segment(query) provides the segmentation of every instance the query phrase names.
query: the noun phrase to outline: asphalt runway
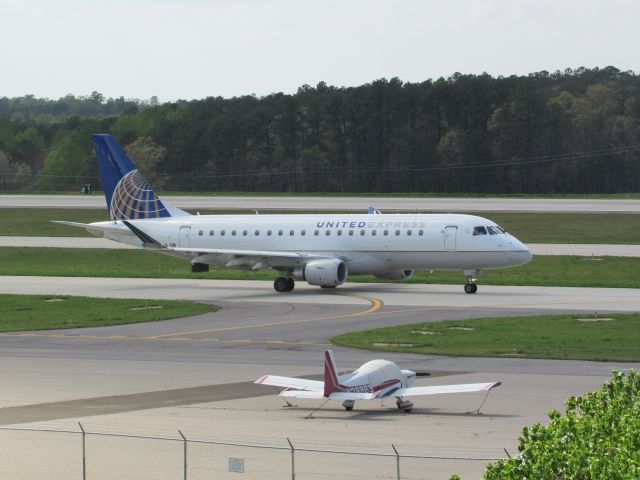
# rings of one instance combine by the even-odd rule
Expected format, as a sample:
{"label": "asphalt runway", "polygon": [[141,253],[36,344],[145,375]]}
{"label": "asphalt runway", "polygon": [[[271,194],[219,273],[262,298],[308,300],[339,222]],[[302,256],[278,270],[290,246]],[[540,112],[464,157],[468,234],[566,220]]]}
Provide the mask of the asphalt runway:
{"label": "asphalt runway", "polygon": [[[162,195],[162,199],[177,207],[192,210],[196,209],[289,210],[366,210],[370,205],[382,210],[403,211],[460,212],[480,212],[503,211],[507,212],[592,213],[640,213],[640,199],[541,199],[467,197],[463,198],[449,197],[426,198],[414,197],[346,197],[324,196],[309,197],[301,196],[289,197],[281,196],[182,196]],[[105,201],[103,195],[98,193],[91,195],[0,195],[0,208],[9,207],[36,208],[105,208]]]}
{"label": "asphalt runway", "polygon": [[265,373],[316,378],[322,373],[322,355],[331,337],[342,332],[406,323],[500,315],[521,315],[551,312],[640,311],[640,295],[633,289],[506,287],[481,285],[477,295],[465,295],[460,286],[393,284],[347,284],[332,292],[300,284],[292,294],[275,294],[270,282],[195,280],[16,277],[0,277],[0,290],[6,293],[70,294],[109,297],[185,299],[210,302],[224,307],[219,312],[175,320],[100,328],[0,334],[0,424],[73,429],[79,420],[87,429],[174,436],[178,429],[191,435],[212,435],[222,440],[273,443],[288,437],[298,444],[371,450],[396,445],[424,453],[503,455],[503,447],[513,451],[522,426],[545,420],[548,410],[561,409],[565,397],[597,388],[616,369],[640,368],[640,364],[507,358],[455,358],[372,352],[334,348],[339,369],[352,369],[373,358],[388,358],[402,367],[433,374],[418,381],[422,385],[492,381],[503,381],[503,385],[491,393],[479,416],[470,413],[482,403],[482,394],[448,395],[415,399],[415,410],[408,415],[398,411],[392,402],[357,402],[354,412],[345,412],[338,402],[330,402],[314,415],[315,421],[305,419],[320,403],[302,400],[287,409],[273,389],[251,383]]}

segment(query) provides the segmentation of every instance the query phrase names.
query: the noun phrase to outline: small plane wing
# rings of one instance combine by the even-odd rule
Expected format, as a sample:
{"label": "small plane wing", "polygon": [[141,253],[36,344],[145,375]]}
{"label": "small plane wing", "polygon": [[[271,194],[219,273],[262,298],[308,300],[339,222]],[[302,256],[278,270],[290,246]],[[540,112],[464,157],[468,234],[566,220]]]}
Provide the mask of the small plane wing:
{"label": "small plane wing", "polygon": [[415,387],[401,388],[391,393],[391,396],[396,396],[400,397],[409,396],[430,395],[454,393],[464,393],[484,391],[488,391],[501,385],[501,382],[493,382],[491,383],[481,383],[467,384],[449,385],[433,386]]}
{"label": "small plane wing", "polygon": [[[270,375],[266,375],[253,382],[259,384],[268,385],[290,389],[297,389],[299,394],[300,391],[306,391],[319,392],[321,398],[323,393],[324,382],[320,381],[297,378]],[[284,392],[295,392],[295,390],[287,390]]]}
{"label": "small plane wing", "polygon": [[283,390],[279,395],[283,397],[297,398],[308,399],[320,399],[325,398],[323,392],[324,391],[313,391],[291,390]]}

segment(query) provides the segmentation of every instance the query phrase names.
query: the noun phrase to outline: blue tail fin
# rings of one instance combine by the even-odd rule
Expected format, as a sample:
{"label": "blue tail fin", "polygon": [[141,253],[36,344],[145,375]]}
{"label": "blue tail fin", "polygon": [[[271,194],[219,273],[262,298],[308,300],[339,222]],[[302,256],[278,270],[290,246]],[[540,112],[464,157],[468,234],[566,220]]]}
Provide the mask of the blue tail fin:
{"label": "blue tail fin", "polygon": [[144,177],[137,169],[120,146],[110,134],[93,134],[93,140],[110,217],[112,221],[121,220],[169,217],[176,214],[187,214],[181,210],[168,208],[162,203],[148,184]]}

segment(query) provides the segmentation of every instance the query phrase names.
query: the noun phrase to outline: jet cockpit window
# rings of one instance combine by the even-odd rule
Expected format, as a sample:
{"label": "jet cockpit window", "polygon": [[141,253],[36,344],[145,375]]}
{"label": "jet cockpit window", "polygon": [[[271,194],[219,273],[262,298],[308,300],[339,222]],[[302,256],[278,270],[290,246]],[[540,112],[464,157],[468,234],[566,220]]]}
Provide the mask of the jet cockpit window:
{"label": "jet cockpit window", "polygon": [[473,236],[486,235],[487,235],[487,229],[483,226],[475,226],[473,232]]}
{"label": "jet cockpit window", "polygon": [[498,235],[505,232],[500,227],[494,226],[488,226],[486,227],[489,232],[490,235]]}

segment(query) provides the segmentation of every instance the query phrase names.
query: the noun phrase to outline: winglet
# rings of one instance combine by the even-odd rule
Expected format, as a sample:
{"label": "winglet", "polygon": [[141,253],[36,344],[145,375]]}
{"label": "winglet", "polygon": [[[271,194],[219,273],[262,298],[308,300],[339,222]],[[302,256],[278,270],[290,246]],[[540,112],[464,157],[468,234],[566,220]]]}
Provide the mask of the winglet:
{"label": "winglet", "polygon": [[142,242],[144,247],[149,248],[154,248],[158,249],[163,247],[159,242],[152,237],[133,225],[127,220],[122,221]]}
{"label": "winglet", "polygon": [[332,350],[325,350],[324,371],[324,396],[328,398],[331,393],[343,391],[339,382],[339,377],[336,364]]}

